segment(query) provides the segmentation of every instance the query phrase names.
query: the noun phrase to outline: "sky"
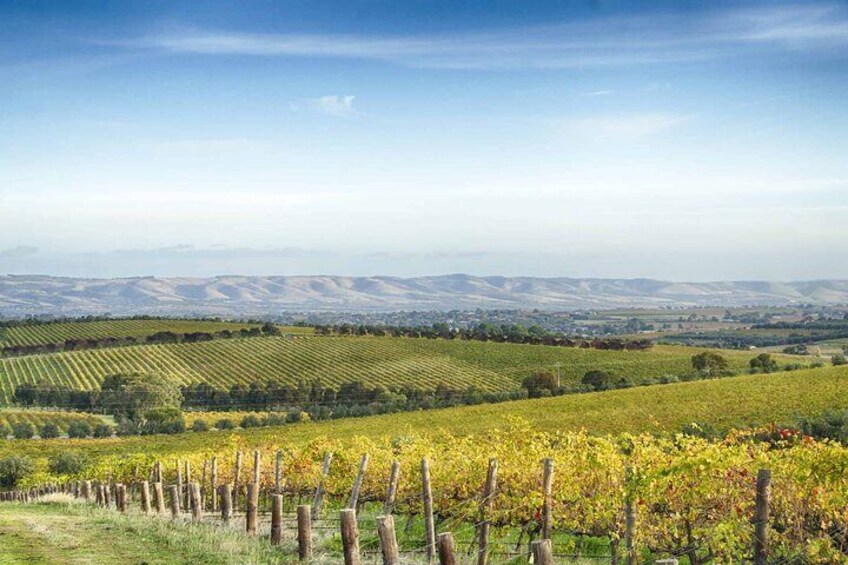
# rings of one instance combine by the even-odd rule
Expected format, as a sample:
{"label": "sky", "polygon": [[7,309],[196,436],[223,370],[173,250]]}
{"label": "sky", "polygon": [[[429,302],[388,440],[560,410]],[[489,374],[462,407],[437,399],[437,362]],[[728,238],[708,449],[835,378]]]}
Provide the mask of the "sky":
{"label": "sky", "polygon": [[848,2],[644,2],[344,0],[195,2],[149,1],[0,1],[0,273],[99,277],[323,274],[411,276],[456,273],[558,277],[657,278],[675,280],[801,280],[848,277],[848,76]]}

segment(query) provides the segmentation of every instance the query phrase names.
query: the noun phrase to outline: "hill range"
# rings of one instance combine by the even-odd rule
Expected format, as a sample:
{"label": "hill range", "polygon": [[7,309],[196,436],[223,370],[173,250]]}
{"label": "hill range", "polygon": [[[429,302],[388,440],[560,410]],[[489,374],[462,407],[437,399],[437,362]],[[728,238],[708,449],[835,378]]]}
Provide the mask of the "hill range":
{"label": "hill range", "polygon": [[0,276],[0,315],[8,317],[33,314],[74,315],[104,313],[121,314],[244,315],[284,311],[367,311],[485,309],[537,309],[556,311],[628,307],[752,306],[800,304],[848,304],[848,280],[830,280],[790,282],[740,281],[708,282],[675,282],[647,279],[613,279],[477,276],[454,274],[450,275],[404,278],[382,276],[364,277],[328,276],[219,276],[207,278],[163,278],[149,277],[101,279],[21,275]]}

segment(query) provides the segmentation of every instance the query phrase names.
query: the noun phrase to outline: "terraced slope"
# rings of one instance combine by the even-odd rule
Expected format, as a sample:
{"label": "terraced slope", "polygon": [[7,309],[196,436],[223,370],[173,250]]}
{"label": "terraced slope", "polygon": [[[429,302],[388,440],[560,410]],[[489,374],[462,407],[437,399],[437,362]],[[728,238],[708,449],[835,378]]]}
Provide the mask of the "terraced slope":
{"label": "terraced slope", "polygon": [[[223,340],[189,344],[132,346],[27,356],[0,360],[0,400],[7,404],[15,387],[21,383],[44,380],[81,389],[95,389],[106,375],[122,372],[154,372],[170,376],[181,383],[206,382],[226,389],[233,384],[274,379],[293,384],[317,379],[325,385],[335,386],[354,380],[394,387],[407,385],[431,390],[441,383],[457,388],[475,387],[485,391],[505,391],[519,388],[522,379],[533,371],[543,369],[555,370],[559,362],[563,384],[577,383],[589,369],[603,369],[638,383],[653,377],[684,374],[690,371],[690,356],[701,350],[677,346],[659,346],[647,351],[614,351],[478,342],[368,337],[322,337],[293,339],[281,337]],[[743,371],[753,354],[745,352],[724,352],[736,370]]]}

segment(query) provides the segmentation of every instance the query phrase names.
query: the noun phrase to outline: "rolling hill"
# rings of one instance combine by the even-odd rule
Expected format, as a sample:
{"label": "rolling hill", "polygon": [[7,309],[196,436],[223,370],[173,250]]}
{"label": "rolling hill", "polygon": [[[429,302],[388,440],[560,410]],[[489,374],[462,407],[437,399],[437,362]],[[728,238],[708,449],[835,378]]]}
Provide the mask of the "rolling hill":
{"label": "rolling hill", "polygon": [[36,314],[86,314],[110,312],[116,315],[137,314],[228,315],[268,314],[277,311],[312,310],[380,311],[421,309],[534,308],[559,311],[590,308],[675,306],[822,304],[848,303],[848,281],[766,282],[762,281],[706,282],[674,282],[646,279],[595,279],[476,276],[456,274],[413,278],[322,276],[221,276],[209,278],[166,278],[84,279],[43,276],[0,276],[0,315],[17,316]]}

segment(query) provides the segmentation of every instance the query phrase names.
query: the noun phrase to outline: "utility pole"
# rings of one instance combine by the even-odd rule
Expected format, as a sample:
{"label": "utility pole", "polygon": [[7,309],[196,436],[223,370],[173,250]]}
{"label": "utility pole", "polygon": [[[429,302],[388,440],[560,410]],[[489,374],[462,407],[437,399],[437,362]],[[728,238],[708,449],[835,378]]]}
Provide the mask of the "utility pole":
{"label": "utility pole", "polygon": [[559,389],[561,385],[560,380],[561,382],[561,376],[560,372],[561,366],[562,366],[560,362],[555,363],[556,373],[556,385],[558,389]]}

